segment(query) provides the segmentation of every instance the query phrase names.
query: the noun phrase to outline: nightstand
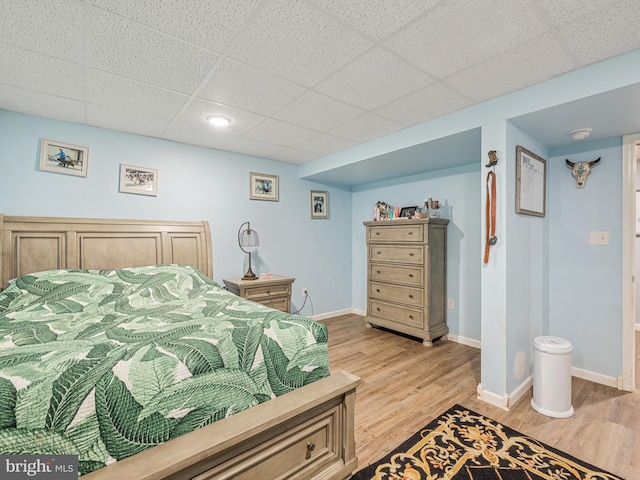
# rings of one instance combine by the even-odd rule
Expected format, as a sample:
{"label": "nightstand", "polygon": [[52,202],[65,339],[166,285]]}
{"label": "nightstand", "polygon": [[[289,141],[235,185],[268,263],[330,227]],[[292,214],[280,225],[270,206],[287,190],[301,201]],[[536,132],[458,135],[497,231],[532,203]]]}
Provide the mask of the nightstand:
{"label": "nightstand", "polygon": [[241,278],[223,279],[224,284],[228,290],[243,298],[254,301],[275,309],[290,313],[292,284],[295,278],[284,276],[274,275],[269,279],[244,280]]}

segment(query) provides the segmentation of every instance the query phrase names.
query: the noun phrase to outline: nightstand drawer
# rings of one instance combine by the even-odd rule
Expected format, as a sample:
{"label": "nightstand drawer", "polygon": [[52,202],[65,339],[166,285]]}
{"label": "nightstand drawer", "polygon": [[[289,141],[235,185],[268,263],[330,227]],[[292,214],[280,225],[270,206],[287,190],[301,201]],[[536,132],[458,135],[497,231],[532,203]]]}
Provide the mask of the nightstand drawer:
{"label": "nightstand drawer", "polygon": [[424,267],[420,266],[399,266],[375,264],[370,264],[369,269],[369,275],[371,280],[378,280],[396,283],[401,283],[418,286],[422,287],[424,282]]}
{"label": "nightstand drawer", "polygon": [[374,300],[369,300],[369,315],[378,317],[396,322],[405,325],[419,328],[423,328],[424,311],[419,309],[413,309],[390,304]]}
{"label": "nightstand drawer", "polygon": [[424,248],[421,246],[413,246],[383,245],[378,244],[374,245],[370,245],[369,252],[369,262],[404,263],[423,265],[424,263]]}
{"label": "nightstand drawer", "polygon": [[271,308],[285,312],[290,314],[290,299],[287,295],[286,297],[270,298],[261,299],[259,302],[260,303]]}
{"label": "nightstand drawer", "polygon": [[283,283],[279,284],[265,285],[246,289],[246,294],[245,298],[251,300],[260,302],[271,297],[285,296],[289,296],[291,292],[291,287],[289,283],[286,284]]}
{"label": "nightstand drawer", "polygon": [[423,290],[419,288],[414,288],[381,283],[371,282],[369,286],[369,295],[374,299],[390,301],[414,307],[423,307]]}

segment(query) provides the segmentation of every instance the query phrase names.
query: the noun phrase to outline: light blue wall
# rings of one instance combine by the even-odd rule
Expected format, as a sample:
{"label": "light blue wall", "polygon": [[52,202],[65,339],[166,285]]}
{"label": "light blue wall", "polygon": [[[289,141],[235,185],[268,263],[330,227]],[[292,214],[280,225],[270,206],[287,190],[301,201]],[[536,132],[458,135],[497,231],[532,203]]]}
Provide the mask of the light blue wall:
{"label": "light blue wall", "polygon": [[447,311],[447,323],[451,333],[472,340],[480,341],[480,267],[478,253],[480,249],[480,221],[481,207],[477,201],[480,194],[478,182],[479,162],[469,158],[470,165],[407,178],[398,179],[356,188],[353,195],[353,303],[356,308],[366,311],[367,297],[367,265],[364,221],[372,220],[374,204],[379,201],[399,206],[422,206],[429,195],[440,201],[445,217],[450,220],[447,230],[447,296],[454,300],[455,308]]}
{"label": "light blue wall", "polygon": [[[224,278],[244,275],[246,258],[237,246],[237,231],[243,221],[250,221],[260,236],[261,246],[253,258],[254,271],[296,276],[292,300],[296,309],[301,306],[301,288],[308,287],[310,299],[302,313],[309,316],[351,308],[351,193],[298,179],[297,165],[187,145],[151,138],[9,112],[0,110],[0,142],[3,154],[0,160],[0,212],[10,215],[23,215],[180,220],[209,220],[212,229],[214,262],[214,278],[221,283]],[[88,177],[79,177],[38,171],[40,142],[42,138],[89,147]],[[158,196],[154,197],[118,193],[119,163],[159,169]],[[251,171],[279,175],[280,202],[249,200],[249,175]],[[311,189],[329,191],[330,218],[326,220],[310,220],[309,194]]]}
{"label": "light blue wall", "polygon": [[[586,143],[578,152],[554,152],[549,161],[548,190],[549,232],[549,334],[569,339],[573,346],[572,366],[616,378],[622,374],[622,229],[622,141],[617,138],[604,142]],[[583,189],[578,189],[565,161],[591,161],[602,156],[600,164],[594,168]],[[609,246],[596,246],[590,244],[590,231],[609,231]]]}

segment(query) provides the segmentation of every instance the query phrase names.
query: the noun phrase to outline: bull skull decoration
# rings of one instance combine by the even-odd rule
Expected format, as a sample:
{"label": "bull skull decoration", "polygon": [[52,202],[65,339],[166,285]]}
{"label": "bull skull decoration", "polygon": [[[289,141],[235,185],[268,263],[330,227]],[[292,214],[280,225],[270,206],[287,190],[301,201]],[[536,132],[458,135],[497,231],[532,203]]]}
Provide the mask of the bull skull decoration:
{"label": "bull skull decoration", "polygon": [[566,159],[566,163],[572,170],[572,175],[576,180],[576,188],[584,188],[587,178],[591,172],[592,168],[600,163],[601,157],[600,157],[594,161],[586,162],[587,161],[579,162],[572,162]]}

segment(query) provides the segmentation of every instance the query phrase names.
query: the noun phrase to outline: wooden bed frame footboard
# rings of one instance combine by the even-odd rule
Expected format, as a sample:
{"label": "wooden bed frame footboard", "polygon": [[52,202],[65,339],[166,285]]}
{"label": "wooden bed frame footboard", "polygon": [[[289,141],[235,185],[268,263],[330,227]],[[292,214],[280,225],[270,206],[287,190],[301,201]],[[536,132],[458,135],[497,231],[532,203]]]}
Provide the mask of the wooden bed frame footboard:
{"label": "wooden bed frame footboard", "polygon": [[[306,386],[105,467],[82,477],[88,480],[154,480],[158,479],[231,480],[267,480],[286,479],[309,480],[344,480],[356,470],[354,417],[355,392],[360,380],[347,372],[340,371]],[[213,279],[211,232],[207,221],[189,222],[12,216],[0,215],[0,291],[13,278],[42,270],[72,268],[107,269],[158,264],[175,263],[195,266]]]}

